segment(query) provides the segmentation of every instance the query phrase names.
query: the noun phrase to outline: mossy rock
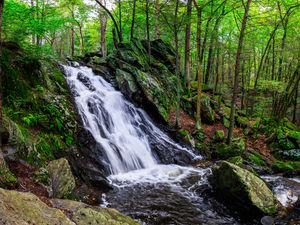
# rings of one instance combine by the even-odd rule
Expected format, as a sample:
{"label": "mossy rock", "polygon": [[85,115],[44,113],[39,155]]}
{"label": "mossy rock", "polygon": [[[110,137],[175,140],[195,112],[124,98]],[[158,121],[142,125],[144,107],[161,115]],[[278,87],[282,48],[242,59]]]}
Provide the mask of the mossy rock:
{"label": "mossy rock", "polygon": [[276,154],[278,157],[283,159],[295,161],[300,161],[300,149],[289,149],[291,150],[278,151]]}
{"label": "mossy rock", "polygon": [[282,172],[298,170],[300,171],[300,161],[281,161],[277,160],[272,166],[272,169],[276,172]]}
{"label": "mossy rock", "polygon": [[211,101],[209,97],[203,94],[201,97],[201,117],[202,121],[206,122],[207,123],[213,123],[215,120],[215,113],[211,106]]}
{"label": "mossy rock", "polygon": [[242,167],[243,163],[243,158],[240,156],[234,156],[236,157],[232,157],[226,160],[227,161],[238,166]]}
{"label": "mossy rock", "polygon": [[291,130],[299,131],[299,128],[293,123],[286,118],[284,118],[282,122],[283,122],[283,126],[286,127]]}
{"label": "mossy rock", "polygon": [[214,137],[214,140],[218,142],[220,142],[224,141],[225,138],[225,134],[223,130],[216,130]]}
{"label": "mossy rock", "polygon": [[231,127],[230,126],[230,122],[225,116],[223,119],[223,125],[227,128]]}
{"label": "mossy rock", "polygon": [[236,120],[237,124],[241,127],[246,128],[248,126],[249,120],[245,117],[238,116]]}
{"label": "mossy rock", "polygon": [[240,156],[244,153],[245,149],[245,143],[243,139],[239,138],[232,140],[232,144],[230,145],[228,145],[224,143],[219,143],[214,145],[215,150],[215,154],[216,152],[218,158],[223,159],[227,159],[231,157]]}
{"label": "mossy rock", "polygon": [[52,193],[53,197],[60,198],[66,198],[72,193],[75,188],[75,179],[72,173],[71,168],[68,162],[65,158],[60,158],[62,159],[55,160],[50,162],[47,167],[51,180]]}
{"label": "mossy rock", "polygon": [[212,184],[218,194],[229,203],[229,204],[237,209],[253,214],[253,216],[274,215],[278,211],[279,207],[279,203],[274,196],[272,192],[268,187],[264,181],[252,173],[238,166],[231,163],[224,161],[220,161],[213,169]]}
{"label": "mossy rock", "polygon": [[296,143],[297,143],[299,149],[300,147],[300,132],[298,131],[290,130],[292,131],[289,131],[287,135],[290,140]]}
{"label": "mossy rock", "polygon": [[14,188],[18,185],[18,181],[16,177],[10,170],[3,157],[2,153],[0,151],[0,187],[3,188]]}
{"label": "mossy rock", "polygon": [[251,162],[258,166],[266,166],[266,162],[265,161],[259,153],[255,152],[251,153],[249,153],[247,157]]}
{"label": "mossy rock", "polygon": [[47,205],[43,202],[35,195],[29,192],[23,192],[11,191],[5,190],[0,188],[0,224],[28,224],[51,225],[75,225],[61,210],[52,208]]}

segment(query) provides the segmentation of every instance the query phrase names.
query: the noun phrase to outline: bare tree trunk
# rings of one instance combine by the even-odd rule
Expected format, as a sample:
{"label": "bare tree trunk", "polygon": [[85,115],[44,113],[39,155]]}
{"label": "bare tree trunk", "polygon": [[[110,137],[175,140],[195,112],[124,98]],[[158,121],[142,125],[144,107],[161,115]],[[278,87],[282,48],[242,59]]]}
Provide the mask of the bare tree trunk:
{"label": "bare tree trunk", "polygon": [[177,97],[176,114],[176,127],[179,127],[180,125],[180,80],[179,57],[179,48],[178,29],[178,15],[179,1],[181,0],[176,0],[175,14],[174,27],[174,36],[175,42],[176,60],[176,69],[175,71],[177,79]]}
{"label": "bare tree trunk", "polygon": [[185,70],[186,82],[186,86],[190,91],[190,79],[191,81],[190,74],[191,69],[190,58],[190,44],[191,26],[191,22],[192,4],[192,0],[187,0],[187,22],[186,26],[185,43]]}
{"label": "bare tree trunk", "polygon": [[122,36],[123,36],[122,27],[122,9],[121,0],[118,0],[119,12],[119,27],[121,38],[122,39],[123,39]]}
{"label": "bare tree trunk", "polygon": [[136,7],[136,0],[133,0],[133,4],[132,17],[131,29],[131,33],[130,40],[132,41],[134,37],[134,31],[135,21]]}
{"label": "bare tree trunk", "polygon": [[202,8],[198,5],[196,0],[193,0],[195,6],[197,10],[197,34],[196,38],[197,44],[197,94],[196,113],[196,128],[200,129],[201,127],[201,105],[202,85],[202,71],[201,52],[201,35],[202,15]]}
{"label": "bare tree trunk", "polygon": [[100,23],[100,35],[101,35],[100,39],[101,51],[103,56],[105,57],[107,54],[106,37],[107,20],[106,15],[102,14],[104,13],[100,11],[99,15]]}
{"label": "bare tree trunk", "polygon": [[281,43],[280,54],[279,58],[278,77],[278,81],[281,81],[282,79],[282,69],[283,59],[283,55],[285,44],[287,33],[287,29],[288,19],[287,17],[284,23],[283,21],[283,25],[284,31]]}
{"label": "bare tree trunk", "polygon": [[271,80],[274,80],[275,78],[275,35],[273,36],[272,51],[272,69]]}
{"label": "bare tree trunk", "polygon": [[293,120],[292,118],[293,123],[296,123],[297,107],[297,102],[298,94],[299,84],[296,89],[294,100],[294,105],[293,116]]}
{"label": "bare tree trunk", "polygon": [[148,58],[150,64],[151,56],[151,48],[150,37],[149,18],[149,0],[146,0],[146,32],[147,36],[148,52]]}
{"label": "bare tree trunk", "polygon": [[235,69],[234,86],[232,99],[231,104],[230,123],[230,127],[229,127],[228,131],[227,144],[231,144],[233,133],[235,118],[235,106],[238,93],[239,80],[240,64],[244,38],[247,22],[250,5],[252,0],[247,0],[247,2],[241,28],[238,46],[236,57]]}
{"label": "bare tree trunk", "polygon": [[[0,66],[0,151],[2,151],[2,139],[3,121],[3,83],[2,85],[3,77],[3,73],[1,65]],[[0,0],[0,59],[2,55],[2,30],[3,16],[4,0]]]}
{"label": "bare tree trunk", "polygon": [[161,33],[160,35],[159,21],[160,9],[160,5],[159,0],[156,0],[155,5],[156,3],[156,8],[155,6],[156,10],[155,23],[156,39],[160,39],[161,37],[160,38]]}
{"label": "bare tree trunk", "polygon": [[82,55],[84,51],[84,41],[82,28],[82,24],[81,23],[79,27],[80,37],[80,55]]}
{"label": "bare tree trunk", "polygon": [[[105,10],[105,12],[109,15],[112,20],[114,24],[115,29],[114,28],[113,31],[117,32],[119,42],[122,42],[123,41],[122,37],[122,33],[120,31],[117,23],[114,17],[111,12],[110,12],[108,8],[106,8],[104,4],[101,4],[103,3],[99,0],[95,0],[100,6],[101,7]],[[115,36],[116,36],[116,34],[112,34]],[[116,42],[113,43],[116,45]]]}

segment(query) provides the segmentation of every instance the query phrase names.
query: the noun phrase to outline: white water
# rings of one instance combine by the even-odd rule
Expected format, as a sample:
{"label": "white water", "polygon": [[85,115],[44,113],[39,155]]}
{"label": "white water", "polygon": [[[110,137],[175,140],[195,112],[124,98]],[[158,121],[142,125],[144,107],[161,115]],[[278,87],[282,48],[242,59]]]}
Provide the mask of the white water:
{"label": "white water", "polygon": [[186,151],[194,157],[196,156],[187,149],[182,147],[175,143],[165,134],[155,126],[147,115],[143,110],[137,108],[129,102],[125,100],[123,96],[120,92],[115,90],[112,86],[101,77],[94,74],[91,68],[85,67],[80,67],[76,65],[75,67],[69,66],[64,66],[67,81],[75,98],[79,113],[83,121],[85,128],[89,130],[95,139],[103,148],[106,154],[111,174],[119,174],[134,170],[145,168],[150,168],[158,164],[158,161],[151,151],[149,140],[149,136],[144,129],[151,132],[151,136],[160,141],[170,144],[181,151]]}

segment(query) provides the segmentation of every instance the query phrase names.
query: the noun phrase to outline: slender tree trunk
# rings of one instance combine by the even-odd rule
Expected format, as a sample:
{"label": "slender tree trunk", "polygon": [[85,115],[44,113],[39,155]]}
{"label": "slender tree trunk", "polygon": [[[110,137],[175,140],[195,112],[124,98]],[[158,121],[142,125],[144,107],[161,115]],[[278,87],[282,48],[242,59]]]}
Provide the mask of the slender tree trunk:
{"label": "slender tree trunk", "polygon": [[219,41],[217,40],[218,45],[217,43],[216,45],[217,49],[216,64],[216,71],[215,75],[216,73],[214,87],[213,93],[214,91],[213,95],[213,97],[218,90],[219,79],[220,75],[219,70],[220,56],[220,52]]}
{"label": "slender tree trunk", "polygon": [[176,60],[176,67],[175,71],[177,79],[177,96],[176,115],[176,122],[175,126],[178,127],[180,126],[180,73],[179,62],[180,64],[179,57],[179,48],[178,29],[178,17],[179,1],[181,0],[176,0],[175,14],[174,27],[174,38],[175,42]]}
{"label": "slender tree trunk", "polygon": [[[36,18],[38,22],[39,23],[40,23],[40,19],[39,12],[40,8],[39,10],[39,0],[36,0]],[[37,34],[36,37],[36,45],[39,46],[40,44],[40,34]]]}
{"label": "slender tree trunk", "polygon": [[107,19],[106,15],[102,14],[104,13],[100,11],[99,15],[100,25],[100,40],[101,52],[104,57],[107,55],[107,51],[106,38],[107,20]]}
{"label": "slender tree trunk", "polygon": [[288,20],[288,16],[285,21],[284,23],[283,21],[283,25],[284,31],[283,36],[281,41],[281,45],[279,58],[278,73],[278,81],[281,81],[282,79],[282,69],[283,59],[283,55],[285,44],[287,33],[287,28]]}
{"label": "slender tree trunk", "polygon": [[191,70],[190,57],[190,44],[191,26],[191,22],[192,4],[192,0],[187,0],[187,22],[186,26],[185,43],[185,72],[186,82],[186,86],[190,91],[190,79],[191,81],[190,74]]}
{"label": "slender tree trunk", "polygon": [[160,35],[159,21],[160,9],[160,5],[159,0],[156,0],[155,3],[156,8],[155,23],[156,39],[160,39],[161,37],[160,38],[161,33]]}
{"label": "slender tree trunk", "polygon": [[272,69],[271,80],[274,80],[275,78],[275,35],[273,36],[272,51]]}
{"label": "slender tree trunk", "polygon": [[245,104],[245,61],[243,58],[242,63],[242,72],[241,70],[242,78],[242,90],[241,105],[241,110],[243,110],[245,106],[244,102]]}
{"label": "slender tree trunk", "polygon": [[[117,33],[119,42],[122,42],[123,41],[122,34],[119,29],[118,25],[114,17],[107,7],[106,8],[104,4],[101,4],[103,3],[99,0],[95,0],[100,6],[101,7],[102,7],[112,20],[114,24],[114,28],[116,29],[113,29],[113,32],[116,32],[116,33],[112,35],[115,36],[115,40],[116,40],[116,34]],[[114,44],[116,47],[116,41],[115,42],[114,40]]]}
{"label": "slender tree trunk", "polygon": [[122,25],[122,7],[121,0],[118,0],[119,14],[119,28],[121,39],[123,39],[122,36],[123,36]]}
{"label": "slender tree trunk", "polygon": [[84,51],[84,40],[82,28],[82,24],[81,23],[79,27],[80,37],[80,55],[82,55]]}
{"label": "slender tree trunk", "polygon": [[134,37],[135,20],[136,8],[136,0],[133,0],[133,6],[132,15],[131,30],[130,40],[132,41]]}
{"label": "slender tree trunk", "polygon": [[[0,64],[0,151],[2,151],[2,139],[3,121],[3,82],[2,84],[3,78],[2,80],[3,76],[2,66]],[[2,56],[2,30],[3,16],[4,0],[0,0],[0,60]]]}
{"label": "slender tree trunk", "polygon": [[247,0],[247,2],[241,28],[238,46],[237,52],[236,56],[235,69],[234,86],[232,99],[231,104],[230,123],[230,127],[229,127],[228,131],[227,144],[231,144],[233,133],[235,117],[235,109],[236,101],[238,93],[239,80],[240,64],[244,38],[247,22],[250,5],[252,0]]}
{"label": "slender tree trunk", "polygon": [[151,48],[150,37],[149,18],[149,0],[146,0],[146,30],[147,36],[148,52],[148,58],[150,64],[151,56]]}
{"label": "slender tree trunk", "polygon": [[294,101],[294,105],[293,116],[293,120],[292,118],[293,123],[296,123],[297,107],[297,103],[298,95],[299,84],[296,89]]}
{"label": "slender tree trunk", "polygon": [[197,94],[196,113],[196,128],[200,129],[201,127],[201,105],[202,85],[202,71],[201,52],[201,35],[202,15],[202,8],[197,4],[197,0],[193,0],[195,6],[197,10],[197,34],[196,38],[197,48]]}

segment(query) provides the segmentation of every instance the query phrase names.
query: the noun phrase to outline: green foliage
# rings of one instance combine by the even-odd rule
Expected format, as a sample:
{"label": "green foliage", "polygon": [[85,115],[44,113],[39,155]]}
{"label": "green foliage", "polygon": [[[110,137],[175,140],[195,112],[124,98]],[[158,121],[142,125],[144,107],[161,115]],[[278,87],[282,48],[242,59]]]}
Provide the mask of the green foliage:
{"label": "green foliage", "polygon": [[300,170],[300,161],[277,161],[272,165],[272,169],[277,172],[282,172],[296,170]]}
{"label": "green foliage", "polygon": [[265,161],[260,154],[256,152],[253,152],[248,155],[248,159],[255,164],[259,166],[266,166],[266,162]]}

